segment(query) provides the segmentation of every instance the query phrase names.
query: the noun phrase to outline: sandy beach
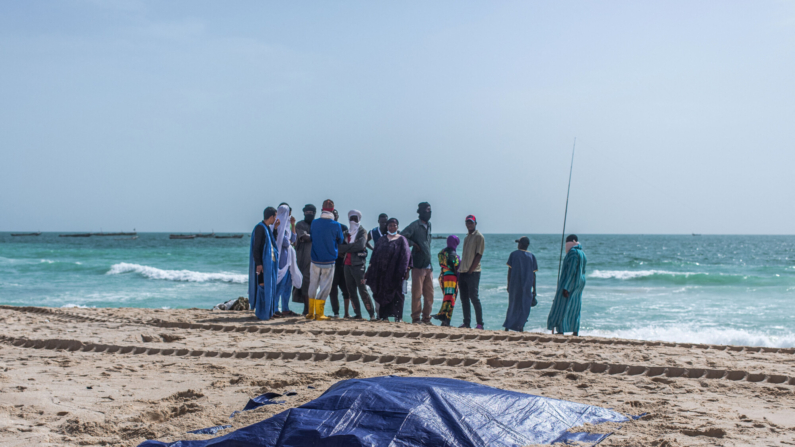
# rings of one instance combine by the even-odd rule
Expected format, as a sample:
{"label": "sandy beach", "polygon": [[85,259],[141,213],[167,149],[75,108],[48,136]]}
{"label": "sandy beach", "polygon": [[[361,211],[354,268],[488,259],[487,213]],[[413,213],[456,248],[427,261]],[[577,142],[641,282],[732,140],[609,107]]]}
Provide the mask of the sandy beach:
{"label": "sandy beach", "polygon": [[[402,324],[339,320],[317,322],[296,318],[258,322],[251,313],[200,310],[104,309],[66,309],[0,306],[0,319],[4,328],[0,346],[0,442],[4,445],[111,445],[134,446],[145,440],[205,439],[214,436],[185,434],[191,430],[229,423],[234,430],[314,399],[335,382],[349,378],[388,375],[450,377],[526,393],[608,407],[627,414],[649,413],[643,418],[623,425],[601,445],[611,446],[760,445],[795,445],[795,349],[760,348],[645,342],[641,341],[481,331]],[[268,405],[228,418],[231,413],[242,408],[249,398],[270,391],[282,393],[295,390],[282,405]]]}

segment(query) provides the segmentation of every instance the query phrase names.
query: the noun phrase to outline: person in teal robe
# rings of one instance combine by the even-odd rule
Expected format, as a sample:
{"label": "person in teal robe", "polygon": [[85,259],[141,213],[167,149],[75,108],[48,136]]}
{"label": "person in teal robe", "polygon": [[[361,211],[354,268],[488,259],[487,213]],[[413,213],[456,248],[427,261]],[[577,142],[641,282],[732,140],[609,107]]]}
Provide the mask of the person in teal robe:
{"label": "person in teal robe", "polygon": [[548,318],[547,329],[561,334],[571,331],[575,336],[579,334],[582,293],[586,283],[586,257],[576,235],[569,235],[566,239],[566,253],[558,283],[557,291]]}
{"label": "person in teal robe", "polygon": [[264,210],[264,219],[255,226],[251,236],[249,282],[249,300],[251,309],[255,310],[255,315],[261,320],[269,320],[273,315],[273,302],[276,292],[279,254],[275,247],[275,241],[270,225],[277,227],[281,223],[276,221],[276,209],[269,207]]}

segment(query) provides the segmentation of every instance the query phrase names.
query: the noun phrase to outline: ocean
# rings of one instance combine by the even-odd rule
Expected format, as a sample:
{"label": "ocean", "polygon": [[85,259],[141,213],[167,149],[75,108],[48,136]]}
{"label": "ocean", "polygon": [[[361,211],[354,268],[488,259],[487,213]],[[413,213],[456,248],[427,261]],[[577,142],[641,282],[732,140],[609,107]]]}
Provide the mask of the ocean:
{"label": "ocean", "polygon": [[[648,340],[795,348],[795,236],[579,235],[588,258],[587,283],[583,296],[581,334]],[[13,237],[8,233],[0,233],[0,305],[75,307],[206,308],[247,293],[247,275],[250,238],[171,240],[166,233],[140,233],[136,240],[112,237],[60,238],[57,233],[45,233],[37,237]],[[501,329],[507,307],[506,262],[519,235],[487,234],[480,291],[486,329]],[[546,331],[546,320],[555,291],[560,243],[560,235],[530,235],[532,252],[538,257],[538,306],[532,309],[525,331]],[[461,324],[462,314],[459,302],[454,312],[453,325]],[[441,293],[437,287],[434,313],[441,304]],[[442,248],[444,240],[434,240],[434,252]],[[405,319],[410,313],[410,299],[406,299]],[[301,311],[299,304],[291,303],[293,310]]]}

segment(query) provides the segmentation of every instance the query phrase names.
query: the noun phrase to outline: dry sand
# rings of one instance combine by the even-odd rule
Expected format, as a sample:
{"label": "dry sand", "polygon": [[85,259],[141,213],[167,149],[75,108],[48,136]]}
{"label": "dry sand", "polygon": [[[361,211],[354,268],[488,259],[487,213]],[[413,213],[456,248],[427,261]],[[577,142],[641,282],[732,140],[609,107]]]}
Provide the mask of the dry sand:
{"label": "dry sand", "polygon": [[[649,413],[642,419],[613,427],[616,432],[600,446],[795,445],[795,350],[655,343],[624,340],[481,331],[404,324],[335,320],[311,323],[300,317],[258,322],[251,312],[225,312],[201,310],[0,308],[0,320],[4,328],[0,343],[0,445],[111,445],[134,446],[145,440],[207,439],[214,436],[185,434],[189,430],[230,423],[233,431],[318,397],[327,387],[344,378],[390,375],[450,377],[526,393],[608,407],[629,414]],[[231,413],[242,408],[249,398],[269,391],[284,392],[298,391],[282,405],[267,405],[229,419]],[[585,427],[581,430],[603,431],[605,427]]]}

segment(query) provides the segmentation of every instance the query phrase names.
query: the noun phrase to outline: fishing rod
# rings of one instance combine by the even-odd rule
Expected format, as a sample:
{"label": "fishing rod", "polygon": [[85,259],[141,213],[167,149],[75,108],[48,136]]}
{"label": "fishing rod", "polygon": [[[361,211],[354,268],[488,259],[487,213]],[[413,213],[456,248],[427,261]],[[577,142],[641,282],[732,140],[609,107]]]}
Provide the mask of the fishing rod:
{"label": "fishing rod", "polygon": [[565,236],[565,232],[570,190],[573,165],[574,158],[576,146],[576,137],[575,137],[572,151],[572,155],[570,168],[570,172],[568,184],[567,195],[564,217],[563,229],[561,241],[560,253],[558,273],[558,283],[559,281],[562,263],[563,252]]}

